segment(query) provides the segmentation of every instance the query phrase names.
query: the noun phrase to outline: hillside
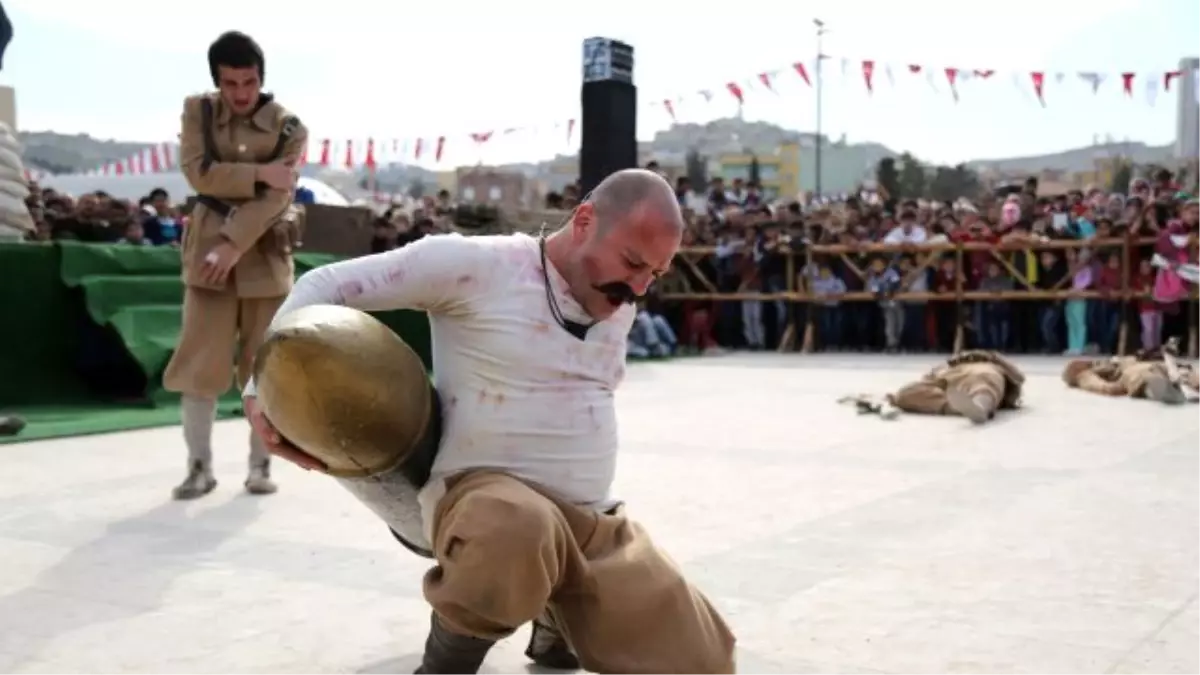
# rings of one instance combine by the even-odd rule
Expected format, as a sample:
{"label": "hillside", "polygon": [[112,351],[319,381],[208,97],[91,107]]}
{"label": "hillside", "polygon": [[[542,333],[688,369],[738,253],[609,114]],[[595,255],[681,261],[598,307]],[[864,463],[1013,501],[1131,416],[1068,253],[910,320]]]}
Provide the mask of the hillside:
{"label": "hillside", "polygon": [[96,139],[86,134],[66,135],[48,131],[34,132],[17,132],[18,139],[23,147],[23,158],[28,168],[53,173],[67,173],[91,170],[111,161],[123,160],[152,145],[148,144]]}
{"label": "hillside", "polygon": [[[641,150],[663,158],[676,157],[679,161],[692,148],[709,157],[745,149],[761,153],[769,152],[786,142],[799,142],[804,148],[812,148],[815,140],[813,134],[786,129],[764,122],[750,122],[726,117],[703,124],[680,124],[658,133],[652,141],[640,143]],[[149,146],[148,144],[96,139],[86,134],[64,135],[49,131],[19,133],[18,137],[24,147],[24,159],[30,168],[55,173],[65,173],[91,170],[107,162],[124,159]],[[1127,156],[1137,163],[1171,163],[1172,146],[1151,146],[1138,142],[1120,142],[1072,149],[1036,156],[971,160],[968,165],[977,170],[984,169],[1006,173],[1038,173],[1044,170],[1080,171],[1092,168],[1095,158],[1109,156]],[[884,157],[899,155],[897,151],[877,143],[847,143],[830,139],[827,146],[831,155],[846,155],[859,171]],[[380,178],[388,182],[409,172],[384,169]],[[519,165],[528,173],[535,174],[549,165]],[[428,172],[411,167],[426,181]]]}
{"label": "hillside", "polygon": [[1136,164],[1153,164],[1168,165],[1173,163],[1173,145],[1150,146],[1140,142],[1114,142],[1066,150],[1056,153],[1035,156],[976,160],[968,162],[968,166],[976,170],[988,169],[1002,173],[1018,172],[1029,173],[1039,173],[1046,170],[1081,171],[1092,169],[1095,159],[1107,157],[1124,157],[1130,159]]}

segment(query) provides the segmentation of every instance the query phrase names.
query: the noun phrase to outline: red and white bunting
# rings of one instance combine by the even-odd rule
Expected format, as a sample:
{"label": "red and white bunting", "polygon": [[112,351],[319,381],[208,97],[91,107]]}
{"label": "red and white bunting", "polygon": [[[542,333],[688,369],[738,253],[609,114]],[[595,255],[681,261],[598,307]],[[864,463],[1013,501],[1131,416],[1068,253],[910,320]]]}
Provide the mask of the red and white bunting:
{"label": "red and white bunting", "polygon": [[[359,139],[314,138],[302,152],[300,162],[307,165],[338,166],[350,169],[369,168],[400,162],[444,162],[448,144],[473,146],[477,153],[494,140],[521,134],[552,134],[569,145],[576,142],[576,119],[549,125],[504,128],[457,135],[437,134],[407,139],[370,137]],[[1080,71],[1070,80],[1065,72],[1037,70],[1010,73],[1012,81],[1026,97],[1043,107],[1047,105],[1046,90],[1076,83],[1097,95],[1109,89],[1109,83],[1119,81],[1124,98],[1134,99],[1134,86],[1142,86],[1147,104],[1154,105],[1160,94],[1180,91],[1177,80],[1185,75],[1180,70],[1170,70],[1153,73]],[[762,94],[783,95],[798,84],[801,91],[810,92],[814,84],[815,60],[797,61],[781,68],[764,70],[754,76],[699,90],[690,95],[677,95],[652,98],[651,107],[662,110],[672,122],[677,122],[681,108],[696,103],[703,105],[720,103],[720,93],[740,105]],[[888,88],[904,86],[903,74],[924,79],[935,93],[944,94],[937,81],[943,79],[954,101],[959,102],[962,86],[969,82],[992,81],[999,71],[993,69],[934,66],[863,59],[858,61],[862,83],[868,95],[879,93],[881,82],[877,76],[882,69]],[[174,143],[159,143],[122,160],[105,163],[89,172],[94,175],[150,174],[178,170],[178,146]],[[852,86],[850,58],[838,58],[841,77],[834,77],[831,85]],[[1187,75],[1200,79],[1200,70]]]}

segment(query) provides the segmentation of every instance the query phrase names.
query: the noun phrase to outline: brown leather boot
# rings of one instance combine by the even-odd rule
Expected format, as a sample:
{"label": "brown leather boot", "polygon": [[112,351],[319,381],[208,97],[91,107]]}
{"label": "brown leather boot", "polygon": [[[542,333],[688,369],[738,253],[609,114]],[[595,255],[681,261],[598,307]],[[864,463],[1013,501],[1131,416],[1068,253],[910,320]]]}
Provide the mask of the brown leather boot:
{"label": "brown leather boot", "polygon": [[16,415],[0,415],[0,435],[5,436],[13,436],[19,434],[25,428],[26,424],[24,419]]}
{"label": "brown leather boot", "polygon": [[546,668],[562,670],[579,670],[581,666],[578,658],[564,638],[553,625],[541,619],[533,621],[530,642],[524,654],[537,665]]}
{"label": "brown leather boot", "polygon": [[453,633],[443,626],[434,612],[431,616],[431,629],[425,645],[425,649],[421,665],[414,672],[418,674],[473,674],[478,672],[487,653],[496,641],[482,639]]}

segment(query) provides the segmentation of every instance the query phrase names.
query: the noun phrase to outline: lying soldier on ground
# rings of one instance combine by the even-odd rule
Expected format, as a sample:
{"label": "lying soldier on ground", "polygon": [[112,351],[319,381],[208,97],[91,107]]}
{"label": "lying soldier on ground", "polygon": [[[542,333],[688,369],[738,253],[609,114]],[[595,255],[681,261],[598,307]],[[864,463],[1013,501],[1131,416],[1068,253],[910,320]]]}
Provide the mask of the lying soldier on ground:
{"label": "lying soldier on ground", "polygon": [[1191,365],[1177,363],[1178,341],[1174,337],[1160,349],[1143,350],[1134,356],[1097,360],[1080,359],[1069,362],[1064,369],[1062,377],[1068,387],[1108,396],[1127,396],[1133,398],[1144,398],[1172,405],[1198,400],[1186,393],[1185,388],[1200,392],[1200,372]]}
{"label": "lying soldier on ground", "polygon": [[946,363],[935,368],[918,381],[909,384],[879,401],[868,395],[843,397],[838,403],[854,404],[861,414],[877,414],[886,419],[895,419],[901,412],[935,415],[957,415],[965,417],[977,424],[982,424],[994,418],[997,410],[1018,408],[1025,377],[1018,368],[998,353],[984,350],[970,350],[950,357]]}

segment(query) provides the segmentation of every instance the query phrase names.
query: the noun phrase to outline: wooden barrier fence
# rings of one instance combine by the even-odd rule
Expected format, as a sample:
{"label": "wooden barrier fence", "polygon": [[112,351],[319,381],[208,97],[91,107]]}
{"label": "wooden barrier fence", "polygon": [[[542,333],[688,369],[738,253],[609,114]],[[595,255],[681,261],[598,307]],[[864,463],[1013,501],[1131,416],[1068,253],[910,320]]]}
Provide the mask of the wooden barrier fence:
{"label": "wooden barrier fence", "polygon": [[[1035,240],[992,243],[972,242],[920,244],[809,245],[796,250],[784,243],[775,250],[785,256],[786,289],[774,292],[747,291],[748,281],[742,281],[737,290],[721,292],[714,274],[705,272],[704,262],[716,257],[716,247],[687,247],[676,256],[671,272],[660,283],[659,298],[668,301],[780,301],[792,303],[808,303],[816,301],[861,302],[878,300],[874,292],[862,291],[817,296],[811,292],[806,271],[814,270],[814,260],[835,258],[865,284],[866,274],[850,256],[864,254],[888,256],[912,255],[915,263],[899,285],[905,289],[914,277],[952,255],[957,273],[955,287],[951,292],[897,292],[892,297],[897,299],[956,303],[955,352],[964,345],[965,318],[964,303],[980,301],[1031,301],[1085,299],[1104,299],[1121,303],[1117,353],[1127,354],[1129,302],[1150,297],[1150,292],[1131,288],[1133,252],[1140,248],[1153,248],[1154,238],[1112,238],[1100,240]],[[1009,255],[1017,252],[1032,253],[1045,250],[1101,253],[1114,250],[1120,253],[1120,289],[1115,291],[1076,290],[1069,287],[1079,262],[1071,263],[1067,272],[1052,288],[1038,288],[1009,261]],[[964,273],[969,254],[985,252],[1012,278],[1017,289],[1009,291],[967,290]],[[1191,287],[1185,303],[1188,323],[1188,355],[1195,359],[1197,352],[1196,287]],[[794,347],[798,329],[794,312],[789,311],[786,326],[780,341],[779,351],[790,351]],[[814,312],[808,311],[804,323],[800,350],[811,351],[814,337]],[[1195,248],[1197,241],[1193,236],[1190,245]]]}

